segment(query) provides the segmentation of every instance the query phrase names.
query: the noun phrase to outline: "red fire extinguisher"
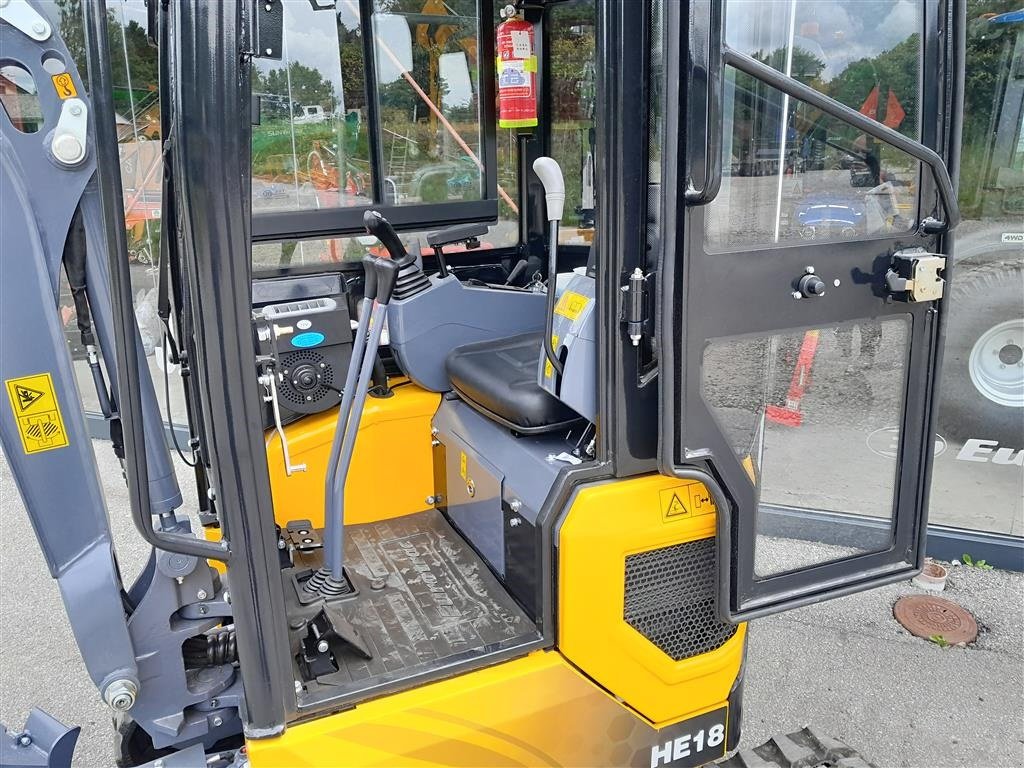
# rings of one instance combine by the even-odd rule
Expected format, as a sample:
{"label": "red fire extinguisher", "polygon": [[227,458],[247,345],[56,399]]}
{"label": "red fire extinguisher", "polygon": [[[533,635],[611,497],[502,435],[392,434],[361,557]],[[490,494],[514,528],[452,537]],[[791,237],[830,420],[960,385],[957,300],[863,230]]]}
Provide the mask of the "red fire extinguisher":
{"label": "red fire extinguisher", "polygon": [[496,49],[498,80],[499,124],[500,128],[520,128],[538,126],[538,118],[536,83],[537,61],[534,51],[534,32],[533,25],[517,15],[511,5],[501,11],[504,20],[496,27]]}

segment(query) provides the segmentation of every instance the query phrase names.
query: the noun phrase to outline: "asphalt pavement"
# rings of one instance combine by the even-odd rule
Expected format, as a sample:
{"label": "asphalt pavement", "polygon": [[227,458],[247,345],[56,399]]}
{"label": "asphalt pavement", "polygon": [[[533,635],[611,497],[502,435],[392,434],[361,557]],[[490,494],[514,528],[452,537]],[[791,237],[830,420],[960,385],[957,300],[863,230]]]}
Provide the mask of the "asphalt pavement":
{"label": "asphalt pavement", "polygon": [[[745,688],[743,746],[754,746],[777,734],[795,731],[807,724],[856,748],[879,768],[1024,768],[1024,574],[962,566],[952,569],[945,595],[973,612],[982,631],[972,647],[943,647],[910,636],[892,618],[892,604],[899,596],[919,591],[908,582],[755,621],[751,626]],[[21,727],[31,705],[40,706],[65,722],[83,726],[74,764],[91,768],[113,764],[111,720],[87,674],[70,631],[55,582],[50,579],[5,459],[0,458],[0,721],[13,730]],[[121,566],[129,578],[143,566],[146,550],[131,525],[123,479],[108,443],[96,442],[95,447]]]}

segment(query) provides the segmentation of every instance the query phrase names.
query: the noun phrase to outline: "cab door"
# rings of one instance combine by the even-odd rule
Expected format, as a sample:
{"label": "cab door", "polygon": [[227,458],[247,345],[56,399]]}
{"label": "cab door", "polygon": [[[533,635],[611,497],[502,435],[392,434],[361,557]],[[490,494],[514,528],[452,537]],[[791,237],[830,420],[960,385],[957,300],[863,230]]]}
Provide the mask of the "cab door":
{"label": "cab door", "polygon": [[817,3],[806,0],[663,3],[666,44],[666,107],[662,141],[664,238],[658,331],[661,360],[661,464],[667,474],[705,470],[719,506],[720,614],[736,622],[909,577],[922,565],[932,440],[931,422],[948,274],[943,260],[946,235],[959,219],[943,148],[946,132],[940,115],[955,108],[952,50],[938,33],[951,28],[934,2]]}

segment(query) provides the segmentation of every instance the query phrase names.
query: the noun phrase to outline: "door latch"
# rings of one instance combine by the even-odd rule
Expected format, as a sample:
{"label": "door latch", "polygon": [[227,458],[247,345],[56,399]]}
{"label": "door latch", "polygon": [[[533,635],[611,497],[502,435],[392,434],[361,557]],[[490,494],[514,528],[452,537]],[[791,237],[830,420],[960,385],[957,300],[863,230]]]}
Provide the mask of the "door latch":
{"label": "door latch", "polygon": [[946,265],[946,259],[943,255],[927,253],[922,251],[898,252],[893,255],[892,263],[886,274],[886,288],[897,300],[918,302],[939,300],[943,296],[945,283],[942,273]]}

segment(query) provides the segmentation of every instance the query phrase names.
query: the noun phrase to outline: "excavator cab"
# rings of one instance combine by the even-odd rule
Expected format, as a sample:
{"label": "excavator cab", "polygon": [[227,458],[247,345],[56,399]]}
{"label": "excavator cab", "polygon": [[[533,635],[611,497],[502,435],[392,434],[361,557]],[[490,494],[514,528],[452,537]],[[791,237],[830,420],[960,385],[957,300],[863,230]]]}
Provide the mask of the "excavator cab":
{"label": "excavator cab", "polygon": [[[432,3],[149,0],[149,35],[159,51],[163,189],[158,305],[170,358],[183,374],[194,498],[182,501],[133,314],[104,0],[82,0],[89,89],[44,2],[13,0],[0,7],[3,56],[35,79],[44,129],[26,133],[3,102],[3,186],[3,443],[94,682],[134,745],[120,763],[206,764],[211,752],[225,765],[705,765],[739,745],[747,620],[906,578],[922,567],[937,363],[948,280],[945,257],[958,214],[950,173],[956,78],[922,78],[913,126],[891,125],[769,50],[780,29],[791,32],[778,51],[803,51],[816,30],[811,21],[780,23],[781,4],[596,0]],[[133,519],[153,556],[136,584],[122,584],[76,386],[52,300],[61,263],[83,295],[79,315],[94,318],[90,369],[128,479]],[[552,110],[557,28],[589,53],[576,84],[593,97],[571,172],[551,158],[565,132]],[[289,77],[309,79],[301,38],[316,30],[339,43],[337,108],[276,94]],[[921,4],[909,35],[925,35],[918,68],[956,72],[958,19],[948,29]],[[512,75],[534,88],[539,118],[499,128]],[[865,418],[900,425],[886,456],[856,450],[853,426]],[[64,513],[71,501],[85,510],[69,528]],[[353,60],[363,66],[365,88],[353,88]],[[515,67],[495,45],[507,33]],[[808,740],[807,753],[838,748]]]}

